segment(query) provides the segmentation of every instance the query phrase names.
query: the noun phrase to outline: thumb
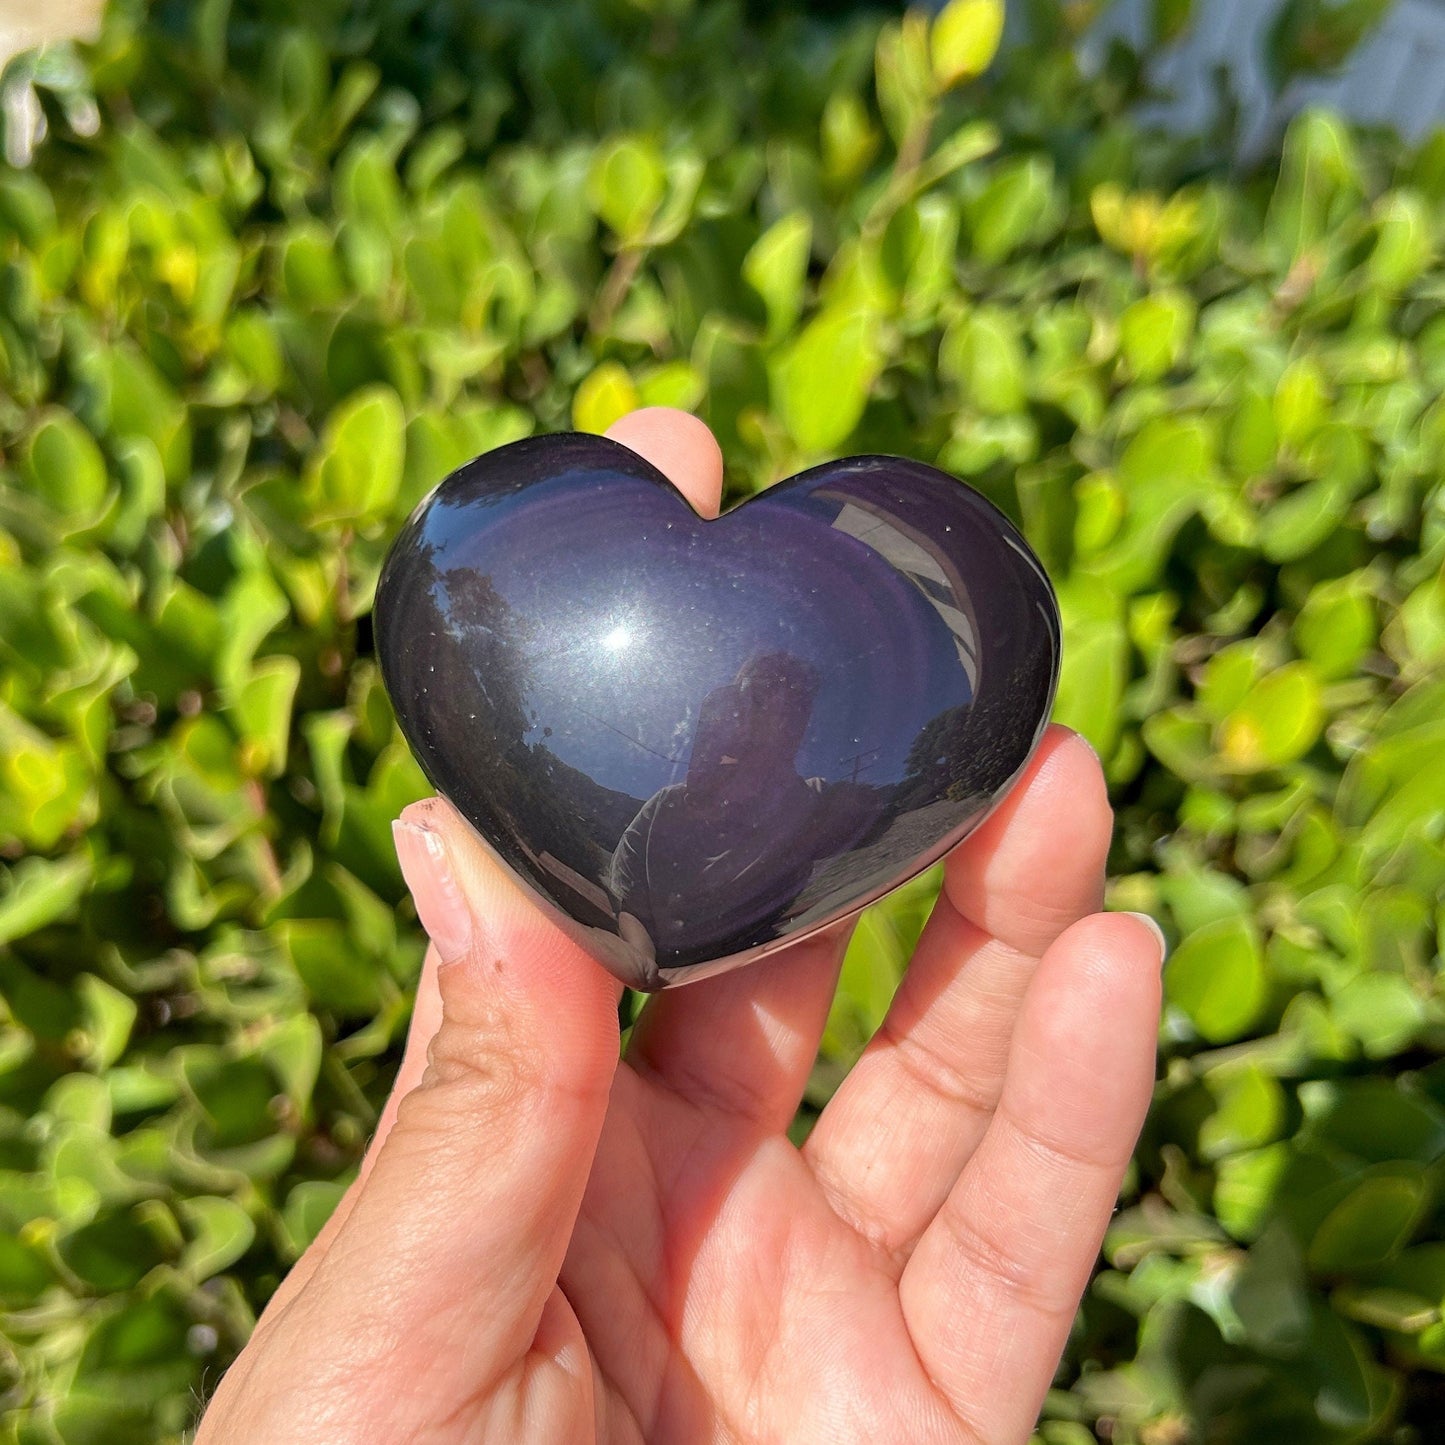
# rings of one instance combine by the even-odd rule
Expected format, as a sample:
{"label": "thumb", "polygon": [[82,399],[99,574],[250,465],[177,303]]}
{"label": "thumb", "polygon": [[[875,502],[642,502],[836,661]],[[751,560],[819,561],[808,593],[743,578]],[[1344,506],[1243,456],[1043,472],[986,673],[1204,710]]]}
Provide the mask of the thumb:
{"label": "thumb", "polygon": [[395,827],[399,861],[439,960],[440,1021],[420,1083],[405,1096],[350,1213],[312,1281],[314,1307],[339,1291],[348,1298],[330,1302],[351,1313],[385,1310],[384,1335],[424,1362],[456,1357],[464,1345],[472,1379],[459,1387],[476,1389],[478,1372],[499,1373],[529,1350],[568,1245],[604,1119],[618,1058],[617,983],[529,900],[447,803],[434,799],[408,807]]}

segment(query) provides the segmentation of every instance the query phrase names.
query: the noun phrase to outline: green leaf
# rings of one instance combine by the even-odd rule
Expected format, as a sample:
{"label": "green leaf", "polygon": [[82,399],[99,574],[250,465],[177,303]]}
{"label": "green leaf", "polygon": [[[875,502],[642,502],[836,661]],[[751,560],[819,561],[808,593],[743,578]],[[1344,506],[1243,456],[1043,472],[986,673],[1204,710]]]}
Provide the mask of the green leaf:
{"label": "green leaf", "polygon": [[217,629],[213,657],[214,676],[220,687],[233,691],[244,686],[253,671],[253,660],[260,643],[290,616],[291,610],[285,594],[269,574],[258,569],[245,572],[228,590],[213,621],[202,624],[208,630]]}
{"label": "green leaf", "polygon": [[1365,1435],[1378,1432],[1393,1405],[1391,1383],[1375,1362],[1365,1341],[1318,1298],[1311,1302],[1311,1330],[1299,1355],[1303,1366],[1300,1385],[1311,1393],[1317,1418],[1334,1430]]}
{"label": "green leaf", "polygon": [[1289,266],[1318,246],[1332,228],[1359,211],[1362,197],[1360,160],[1352,135],[1339,117],[1318,109],[1308,109],[1292,120],[1285,138],[1284,154],[1265,229],[1278,247],[1283,261]]}
{"label": "green leaf", "polygon": [[89,1062],[96,1068],[106,1069],[122,1056],[128,1043],[139,1010],[135,1001],[97,976],[88,973],[82,975],[76,985],[80,998],[84,1033],[89,1044],[87,1052]]}
{"label": "green leaf", "polygon": [[1322,679],[1327,681],[1349,676],[1375,643],[1377,635],[1376,606],[1360,573],[1318,584],[1311,590],[1295,622],[1293,630],[1296,644]]}
{"label": "green leaf", "polygon": [[1161,45],[1169,45],[1181,37],[1190,27],[1196,15],[1194,0],[1152,0],[1153,31],[1156,42]]}
{"label": "green leaf", "polygon": [[1276,16],[1268,33],[1267,54],[1272,79],[1279,85],[1296,73],[1310,74],[1330,71],[1343,63],[1390,9],[1390,0],[1287,0]]}
{"label": "green leaf", "polygon": [[53,408],[44,414],[31,436],[25,453],[26,479],[36,494],[56,515],[74,527],[93,524],[105,504],[109,490],[104,459],[93,438],[70,413]]}
{"label": "green leaf", "polygon": [[886,125],[896,144],[901,147],[910,136],[920,134],[933,109],[937,86],[932,69],[928,18],[918,10],[906,10],[900,20],[887,22],[879,32],[874,51],[874,74],[877,99]]}
{"label": "green leaf", "polygon": [[1301,357],[1286,368],[1277,385],[1274,402],[1274,419],[1279,436],[1286,445],[1298,448],[1310,439],[1328,419],[1330,400],[1328,387],[1318,362],[1313,357]]}
{"label": "green leaf", "polygon": [[684,153],[670,158],[666,166],[666,197],[641,238],[642,245],[663,246],[677,239],[690,225],[707,166],[700,156]]}
{"label": "green leaf", "polygon": [[1170,290],[1144,297],[1127,308],[1120,320],[1120,346],[1123,357],[1136,378],[1144,382],[1155,381],[1167,374],[1182,360],[1191,341],[1196,312],[1195,304],[1187,294]]}
{"label": "green leaf", "polygon": [[232,1200],[220,1197],[200,1196],[180,1201],[178,1213],[189,1237],[178,1267],[196,1283],[209,1279],[234,1265],[249,1249],[256,1235],[255,1225],[244,1208]]}
{"label": "green leaf", "polygon": [[1360,1042],[1368,1057],[1386,1058],[1398,1053],[1412,1042],[1425,1025],[1426,1017],[1424,1002],[1405,978],[1395,974],[1363,974],[1347,982],[1330,1000],[1331,1015],[1337,1024]]}
{"label": "green leaf", "polygon": [[843,185],[855,180],[865,171],[876,155],[881,144],[881,137],[861,99],[852,90],[842,90],[830,96],[823,110],[819,127],[825,175],[836,185]]}
{"label": "green leaf", "polygon": [[144,1299],[124,1302],[123,1306],[104,1315],[90,1332],[80,1359],[80,1369],[97,1387],[103,1381],[119,1385],[129,1377],[132,1383],[139,1383],[140,1372],[151,1367],[163,1379],[187,1378],[191,1370],[185,1354],[188,1322],[177,1305],[162,1294]]}
{"label": "green leaf", "polygon": [[280,388],[283,379],[285,362],[275,324],[259,311],[251,308],[242,308],[234,312],[225,323],[225,349],[240,371],[264,394],[272,394]]}
{"label": "green leaf", "polygon": [[1381,198],[1375,207],[1376,243],[1366,263],[1366,273],[1376,285],[1389,292],[1398,292],[1417,279],[1431,263],[1435,249],[1434,229],[1428,206],[1422,197],[1409,191],[1394,191]]}
{"label": "green leaf", "polygon": [[61,1238],[57,1245],[57,1253],[67,1269],[95,1291],[112,1292],[133,1288],[164,1257],[165,1252],[154,1230],[145,1223],[139,1210],[123,1209],[107,1213]]}
{"label": "green leaf", "polygon": [[1153,714],[1141,724],[1141,735],[1146,747],[1173,773],[1187,780],[1203,780],[1214,773],[1214,758],[1210,743],[1210,730],[1205,722],[1182,709],[1172,708]]}
{"label": "green leaf", "polygon": [[593,159],[587,180],[587,199],[593,210],[610,228],[624,245],[638,242],[646,232],[663,198],[666,186],[666,169],[663,159],[652,140],[634,135],[614,139],[600,147]]}
{"label": "green leaf", "polygon": [[282,655],[266,658],[254,664],[249,677],[237,692],[232,709],[237,726],[246,748],[244,763],[247,770],[265,776],[276,777],[284,772],[287,758],[293,705],[301,677],[301,667],[297,658]]}
{"label": "green leaf", "polygon": [[1250,1249],[1244,1263],[1231,1284],[1229,1300],[1250,1344],[1269,1353],[1294,1352],[1303,1344],[1310,1327],[1310,1302],[1299,1248],[1286,1229],[1277,1224],[1266,1230]]}
{"label": "green leaf", "polygon": [[812,222],[807,212],[799,210],[785,215],[768,228],[752,245],[743,260],[742,275],[763,300],[767,308],[770,336],[779,337],[792,330],[802,310],[803,294],[812,242]]}
{"label": "green leaf", "polygon": [[280,274],[287,298],[298,307],[308,310],[335,307],[346,297],[347,289],[332,236],[319,223],[297,225],[283,239],[280,257]]}
{"label": "green leaf", "polygon": [[814,455],[834,451],[842,445],[857,426],[883,363],[876,318],[870,312],[833,307],[819,312],[770,368],[773,397],[784,425],[803,453]]}
{"label": "green leaf", "polygon": [[287,1196],[283,1216],[294,1256],[299,1256],[318,1235],[345,1193],[345,1185],[339,1182],[323,1181],[306,1181],[295,1186]]}
{"label": "green leaf", "polygon": [[58,860],[27,857],[5,872],[4,889],[0,894],[0,945],[22,938],[67,915],[84,895],[91,883],[93,872],[91,860],[86,854],[74,854]]}
{"label": "green leaf", "polygon": [[1309,1242],[1307,1257],[1310,1268],[1329,1273],[1349,1272],[1384,1262],[1407,1244],[1429,1200],[1429,1186],[1423,1172],[1393,1165],[1356,1185],[1326,1216]]}
{"label": "green leaf", "polygon": [[206,1116],[209,1144],[222,1149],[253,1143],[273,1133],[277,1122],[272,1103],[279,1091],[275,1074],[261,1062],[253,1058],[226,1059],[214,1046],[196,1045],[183,1052],[178,1060],[183,1079]]}
{"label": "green leaf", "polygon": [[1261,678],[1218,727],[1218,742],[1224,762],[1233,770],[1244,773],[1280,766],[1302,756],[1312,747],[1325,723],[1319,681],[1309,663],[1291,663]]}
{"label": "green leaf", "polygon": [[119,444],[116,449],[121,481],[121,502],[116,514],[107,527],[109,546],[120,553],[134,551],[152,525],[163,515],[166,497],[166,482],[163,463],[154,443],[149,438],[133,438]]}
{"label": "green leaf", "polygon": [[346,929],[333,919],[290,919],[277,924],[278,940],[315,1004],[344,1017],[369,1017],[378,1010],[382,996],[380,986],[381,976],[374,959],[358,953]]}
{"label": "green leaf", "polygon": [[1200,508],[1202,495],[1216,483],[1217,435],[1209,419],[1198,417],[1178,418],[1162,416],[1151,418],[1127,444],[1117,466],[1119,485],[1128,505],[1124,521],[1111,545],[1089,565],[1089,570],[1125,593],[1142,589],[1157,575],[1178,529]]}
{"label": "green leaf", "polygon": [[1316,551],[1329,537],[1339,532],[1341,519],[1347,514],[1354,489],[1348,485],[1333,479],[1326,479],[1299,487],[1271,505],[1263,514],[1259,528],[1259,548],[1270,562],[1280,563],[1301,559]]}
{"label": "green leaf", "polygon": [[1107,473],[1090,473],[1079,479],[1074,488],[1075,505],[1074,550],[1081,557],[1091,556],[1105,549],[1117,534],[1126,510],[1126,499],[1116,479]]}
{"label": "green leaf", "polygon": [[1440,1321],[1441,1310],[1438,1304],[1406,1290],[1367,1286],[1344,1285],[1331,1292],[1330,1305],[1345,1317],[1376,1328],[1415,1335]]}
{"label": "green leaf", "polygon": [[96,408],[102,429],[110,435],[117,454],[127,441],[148,440],[157,450],[168,482],[180,482],[190,470],[192,441],[188,410],[167,378],[150,359],[128,343],[120,342],[82,357],[77,366],[95,393]]}
{"label": "green leaf", "polygon": [[1380,1286],[1410,1291],[1432,1304],[1439,1310],[1445,1311],[1445,1241],[1432,1241],[1404,1249],[1388,1263],[1372,1273]]}
{"label": "green leaf", "polygon": [[110,1127],[111,1120],[109,1093],[103,1080],[92,1073],[74,1072],[62,1075],[45,1093],[42,1110],[50,1119],[62,1123],[60,1132],[67,1133],[66,1125],[77,1125],[103,1135]]}
{"label": "green leaf", "polygon": [[965,206],[974,257],[986,265],[998,265],[1026,243],[1039,241],[1052,227],[1056,210],[1053,164],[1045,155],[1029,155],[999,162],[983,187]]}
{"label": "green leaf", "polygon": [[1081,576],[1060,584],[1058,590],[1063,622],[1063,662],[1054,710],[1055,720],[1083,734],[1102,757],[1109,758],[1117,745],[1121,727],[1120,705],[1129,674],[1130,649],[1121,600],[1115,593]]}
{"label": "green leaf", "polygon": [[405,476],[395,512],[410,512],[447,474],[486,451],[530,434],[534,425],[533,417],[518,407],[485,403],[473,407],[455,405],[443,411],[423,411],[412,418],[407,427]]}
{"label": "green leaf", "polygon": [[1283,1130],[1286,1118],[1286,1102],[1284,1092],[1277,1080],[1256,1066],[1249,1066],[1211,1083],[1217,1106],[1201,1126],[1199,1140],[1202,1157],[1211,1160],[1269,1143]]}
{"label": "green leaf", "polygon": [[40,1251],[31,1244],[4,1231],[0,1231],[0,1300],[8,1307],[33,1303],[53,1282],[55,1277]]}
{"label": "green leaf", "polygon": [[1315,1081],[1300,1089],[1307,1116],[1305,1136],[1325,1148],[1345,1151],[1364,1161],[1384,1163],[1394,1160],[1413,1160],[1427,1166],[1445,1155],[1445,1111],[1399,1079],[1373,1078],[1330,1083]]}
{"label": "green leaf", "polygon": [[1015,318],[1001,307],[985,306],[967,311],[950,325],[939,346],[939,374],[957,383],[964,400],[984,413],[1002,416],[1023,409],[1027,399],[1027,359]]}
{"label": "green leaf", "polygon": [[1201,1037],[1210,1043],[1224,1043],[1245,1035],[1259,1021],[1267,999],[1267,981],[1258,937],[1251,920],[1234,916],[1203,927],[1181,941],[1167,963],[1164,976],[1166,1000],[1184,1014]]}
{"label": "green leaf", "polygon": [[1243,1153],[1226,1156],[1219,1162],[1213,1194],[1213,1211],[1223,1226],[1234,1238],[1246,1240],[1258,1237],[1276,1204],[1279,1191],[1287,1178],[1293,1159],[1293,1151],[1288,1143],[1281,1142]]}
{"label": "green leaf", "polygon": [[1395,619],[1390,638],[1392,652],[1410,665],[1430,664],[1445,655],[1445,572],[1428,579],[1413,589],[1403,602]]}
{"label": "green leaf", "polygon": [[1179,934],[1187,937],[1200,929],[1220,921],[1248,916],[1251,910],[1251,897],[1245,885],[1221,869],[1196,865],[1186,858],[1170,856],[1165,874],[1159,880],[1159,892],[1171,911]]}
{"label": "green leaf", "polygon": [[[1001,138],[998,128],[990,122],[976,120],[966,122],[944,136],[919,169],[919,187],[935,186],[974,162],[999,150]],[[935,195],[931,199],[937,202],[943,199]],[[920,203],[930,198],[921,196]]]}
{"label": "green leaf", "polygon": [[390,149],[380,137],[368,134],[353,141],[337,159],[332,176],[332,187],[337,212],[389,232],[397,230],[402,218],[403,202]]}
{"label": "green leaf", "polygon": [[642,406],[667,406],[690,412],[694,410],[703,399],[705,388],[703,380],[691,363],[684,360],[660,364],[640,374],[637,381],[638,400]]}
{"label": "green leaf", "polygon": [[950,0],[933,20],[930,36],[930,51],[934,79],[940,88],[945,90],[983,74],[993,60],[1003,35],[1005,8],[1002,0]]}
{"label": "green leaf", "polygon": [[313,1015],[302,1012],[275,1025],[257,1045],[257,1057],[266,1062],[299,1115],[304,1115],[316,1085],[322,1062],[323,1046],[320,1027]]}
{"label": "green leaf", "polygon": [[1258,643],[1253,639],[1245,639],[1222,648],[1209,659],[1204,668],[1202,681],[1196,692],[1196,700],[1204,714],[1213,720],[1222,720],[1243,704],[1265,667],[1265,661]]}
{"label": "green leaf", "polygon": [[362,523],[385,515],[398,493],[405,459],[405,417],[400,399],[389,387],[373,386],[354,394],[328,417],[318,446],[308,461],[302,486],[312,521],[322,525]]}
{"label": "green leaf", "polygon": [[1226,436],[1226,454],[1230,465],[1240,476],[1251,477],[1268,472],[1275,465],[1278,449],[1278,435],[1275,422],[1272,398],[1260,390],[1252,388],[1244,393],[1232,415]]}

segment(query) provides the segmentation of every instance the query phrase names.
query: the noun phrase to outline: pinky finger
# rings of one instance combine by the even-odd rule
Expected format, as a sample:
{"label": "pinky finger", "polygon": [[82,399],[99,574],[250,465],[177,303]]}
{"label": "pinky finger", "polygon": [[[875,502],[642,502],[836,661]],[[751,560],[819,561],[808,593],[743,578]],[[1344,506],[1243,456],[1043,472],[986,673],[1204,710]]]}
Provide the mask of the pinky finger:
{"label": "pinky finger", "polygon": [[1161,940],[1135,916],[1099,914],[1071,926],[1046,952],[1024,1001],[995,1118],[949,1197],[920,1240],[900,1281],[900,1303],[921,1358],[935,1384],[979,1441],[1027,1440],[1055,1370],[1095,1258],[1151,1097],[1160,1002]]}

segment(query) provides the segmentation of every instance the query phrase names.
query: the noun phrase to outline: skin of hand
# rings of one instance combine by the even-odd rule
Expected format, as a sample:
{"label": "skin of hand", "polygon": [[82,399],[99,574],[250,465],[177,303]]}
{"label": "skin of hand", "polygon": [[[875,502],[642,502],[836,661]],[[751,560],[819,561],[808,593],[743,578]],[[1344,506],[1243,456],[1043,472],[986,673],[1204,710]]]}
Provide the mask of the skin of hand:
{"label": "skin of hand", "polygon": [[[1163,938],[1147,918],[1100,912],[1112,817],[1098,760],[1082,738],[1053,726],[1014,792],[946,861],[944,888],[886,1020],[799,1150],[787,1139],[833,996],[848,927],[811,936],[765,962],[650,999],[619,1061],[618,984],[535,907],[447,804],[435,799],[408,807],[396,827],[399,857],[431,944],[398,1079],[356,1182],[274,1297],[203,1417],[196,1445],[460,1445],[464,1442],[749,1442],[956,1442],[1007,1445],[1029,1438],[1094,1261],[1153,1089]],[[627,415],[609,434],[651,459],[708,516],[719,510],[723,462],[709,430],[689,415],[657,407]]]}

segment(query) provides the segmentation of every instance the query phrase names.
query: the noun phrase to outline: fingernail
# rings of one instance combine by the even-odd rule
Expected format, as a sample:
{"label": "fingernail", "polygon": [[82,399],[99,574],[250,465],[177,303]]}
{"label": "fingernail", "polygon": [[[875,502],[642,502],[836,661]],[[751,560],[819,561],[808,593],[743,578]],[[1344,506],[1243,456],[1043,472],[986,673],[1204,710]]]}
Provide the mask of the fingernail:
{"label": "fingernail", "polygon": [[1094,761],[1102,767],[1102,761],[1097,751],[1087,737],[1080,732],[1072,732],[1072,741],[1087,751]]}
{"label": "fingernail", "polygon": [[471,945],[473,932],[470,910],[453,873],[444,839],[434,830],[403,820],[393,822],[393,833],[400,867],[415,904],[418,916],[442,963],[455,962],[467,953]]}
{"label": "fingernail", "polygon": [[1159,923],[1149,914],[1141,912],[1125,912],[1124,916],[1132,917],[1148,928],[1157,939],[1161,965],[1167,955],[1167,940]]}

